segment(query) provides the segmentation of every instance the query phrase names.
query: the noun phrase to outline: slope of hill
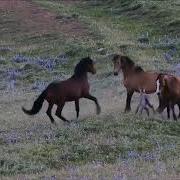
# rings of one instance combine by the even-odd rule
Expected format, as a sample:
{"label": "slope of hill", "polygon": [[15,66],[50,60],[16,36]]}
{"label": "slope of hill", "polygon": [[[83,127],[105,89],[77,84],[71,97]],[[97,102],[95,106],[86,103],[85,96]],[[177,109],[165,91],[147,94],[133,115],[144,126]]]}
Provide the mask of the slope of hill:
{"label": "slope of hill", "polygon": [[[138,100],[138,95],[134,96],[132,102],[132,112],[128,114],[123,114],[126,93],[122,83],[122,75],[114,77],[112,73],[111,53],[123,53],[131,57],[136,63],[149,70],[168,70],[178,63],[180,59],[180,25],[179,21],[180,15],[180,2],[175,0],[135,0],[74,0],[44,0],[22,1],[0,0],[0,32],[1,36],[0,45],[0,76],[1,80],[0,87],[0,179],[105,179],[179,179],[180,175],[180,122],[166,119],[156,114],[149,117],[133,114]],[[21,110],[21,106],[30,107],[36,97],[52,79],[65,79],[71,75],[75,64],[83,57],[89,55],[96,60],[97,72],[96,76],[90,76],[91,91],[99,100],[103,111],[100,116],[94,115],[94,105],[83,99],[80,104],[80,120],[75,120],[74,104],[68,103],[63,112],[68,119],[73,119],[69,126],[56,119],[58,126],[51,125],[45,113],[47,104],[45,103],[39,115],[32,117],[26,116]],[[9,73],[16,71],[17,76],[14,87],[9,78]],[[168,60],[165,55],[174,49],[174,55]],[[157,106],[157,97],[152,94],[152,102]]]}

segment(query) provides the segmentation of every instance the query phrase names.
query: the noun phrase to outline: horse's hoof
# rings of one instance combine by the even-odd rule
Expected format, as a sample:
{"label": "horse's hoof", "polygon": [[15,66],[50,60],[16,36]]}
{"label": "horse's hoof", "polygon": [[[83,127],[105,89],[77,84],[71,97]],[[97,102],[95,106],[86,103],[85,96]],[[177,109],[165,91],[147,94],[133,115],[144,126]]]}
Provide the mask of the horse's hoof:
{"label": "horse's hoof", "polygon": [[64,122],[69,123],[72,121],[67,120]]}
{"label": "horse's hoof", "polygon": [[131,110],[132,109],[125,109],[124,113],[129,113]]}
{"label": "horse's hoof", "polygon": [[56,122],[56,121],[52,122],[52,124],[56,126],[58,125]]}
{"label": "horse's hoof", "polygon": [[53,120],[50,122],[54,125],[58,125],[57,124],[55,120]]}

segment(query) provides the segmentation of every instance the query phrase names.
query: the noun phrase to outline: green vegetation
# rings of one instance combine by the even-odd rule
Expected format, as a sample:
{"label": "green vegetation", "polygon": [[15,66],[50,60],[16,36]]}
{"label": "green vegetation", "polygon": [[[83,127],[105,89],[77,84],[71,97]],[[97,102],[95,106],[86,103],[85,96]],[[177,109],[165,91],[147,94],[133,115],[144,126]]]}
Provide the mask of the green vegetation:
{"label": "green vegetation", "polygon": [[[39,172],[50,169],[58,170],[66,166],[79,166],[94,162],[100,162],[104,164],[115,164],[118,162],[122,163],[124,161],[132,161],[146,164],[147,162],[154,166],[159,162],[167,162],[166,169],[168,171],[178,172],[179,166],[180,143],[179,134],[180,124],[175,122],[165,122],[146,119],[138,120],[131,115],[125,115],[117,113],[113,114],[96,119],[90,118],[78,123],[72,123],[70,126],[64,127],[54,130],[53,134],[53,139],[45,140],[40,143],[36,144],[32,138],[29,142],[24,136],[21,143],[17,144],[13,147],[9,145],[3,147],[3,151],[1,150],[2,157],[0,161],[1,163],[1,170],[0,168],[1,175],[10,175],[16,173],[32,173]],[[174,159],[175,157],[176,160],[173,167],[169,167],[168,163]],[[152,174],[157,170],[154,168],[153,172],[147,172]],[[140,170],[139,174],[143,175],[144,172]],[[40,136],[36,140],[44,137],[41,134]],[[10,154],[10,158],[5,158]],[[23,144],[27,141],[27,145]],[[32,146],[28,146],[30,142]]]}
{"label": "green vegetation", "polygon": [[[91,89],[100,101],[103,111],[101,116],[93,116],[87,103],[82,101],[79,123],[75,120],[69,125],[61,124],[56,127],[52,126],[46,116],[28,117],[20,113],[20,107],[27,101],[31,104],[37,94],[24,92],[16,97],[1,97],[0,120],[1,127],[0,132],[0,176],[4,179],[16,179],[25,175],[31,179],[39,179],[45,176],[50,177],[55,175],[58,179],[63,177],[68,178],[75,177],[79,179],[83,178],[100,179],[104,177],[108,179],[119,178],[125,176],[129,179],[133,178],[142,179],[175,179],[179,178],[180,168],[180,122],[162,120],[158,115],[148,118],[131,113],[127,114],[121,113],[124,107],[125,97],[124,88],[116,78],[108,75],[112,72],[112,65],[110,59],[111,53],[123,53],[131,57],[136,63],[149,70],[162,70],[170,68],[172,64],[177,63],[180,55],[180,37],[178,37],[180,29],[180,2],[175,0],[136,0],[99,0],[77,1],[79,2],[52,0],[33,0],[33,7],[39,6],[35,11],[50,11],[52,18],[49,26],[41,24],[41,21],[37,19],[35,26],[28,18],[26,26],[16,11],[0,11],[0,35],[1,33],[0,47],[8,47],[12,50],[0,50],[0,65],[4,71],[9,68],[26,69],[27,73],[18,79],[20,91],[23,85],[31,86],[36,80],[51,80],[52,76],[64,74],[69,77],[76,62],[83,57],[89,55],[97,61],[97,76],[90,77]],[[12,62],[12,58],[18,54],[31,58],[35,61],[40,57],[44,58],[48,57],[54,58],[61,54],[67,55],[68,59],[67,63],[58,65],[50,72],[33,64]],[[177,49],[174,60],[170,62],[165,61],[163,54],[173,47]],[[140,43],[138,39],[148,32],[148,43]],[[64,111],[69,114],[74,111],[74,107]],[[172,42],[168,43],[163,39],[168,37]],[[136,99],[131,105],[136,105]],[[117,104],[116,99],[120,100]]]}

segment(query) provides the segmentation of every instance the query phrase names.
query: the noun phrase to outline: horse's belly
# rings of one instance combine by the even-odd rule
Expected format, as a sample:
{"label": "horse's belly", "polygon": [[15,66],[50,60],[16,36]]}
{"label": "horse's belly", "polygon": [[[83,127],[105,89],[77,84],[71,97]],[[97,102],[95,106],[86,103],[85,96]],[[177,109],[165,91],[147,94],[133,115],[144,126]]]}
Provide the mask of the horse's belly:
{"label": "horse's belly", "polygon": [[74,101],[79,99],[79,97],[77,96],[70,96],[72,97],[69,96],[65,98],[65,101],[69,102]]}

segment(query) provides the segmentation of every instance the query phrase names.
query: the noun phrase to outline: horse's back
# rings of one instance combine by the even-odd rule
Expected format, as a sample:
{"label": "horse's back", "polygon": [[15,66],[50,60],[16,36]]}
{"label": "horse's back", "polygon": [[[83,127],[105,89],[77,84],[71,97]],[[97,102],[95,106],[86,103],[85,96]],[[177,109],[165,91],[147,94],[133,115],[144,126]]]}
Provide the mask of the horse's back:
{"label": "horse's back", "polygon": [[158,73],[154,72],[144,72],[140,73],[137,77],[137,82],[138,92],[140,88],[141,89],[145,89],[146,93],[151,94],[149,93],[154,93],[156,90],[156,82],[158,75]]}
{"label": "horse's back", "polygon": [[84,82],[80,80],[78,80],[74,78],[69,78],[69,79],[62,81],[54,81],[47,87],[48,89],[48,95],[47,97],[48,101],[52,101],[54,102],[60,100],[65,102],[66,101],[73,101],[80,98],[89,91],[89,86],[88,82]]}
{"label": "horse's back", "polygon": [[159,74],[155,72],[146,72],[144,73],[146,78],[145,79],[144,83],[146,84],[147,92],[148,93],[154,93],[155,92],[157,87],[156,82],[157,78]]}

